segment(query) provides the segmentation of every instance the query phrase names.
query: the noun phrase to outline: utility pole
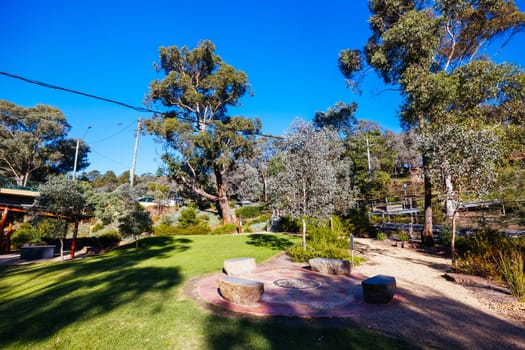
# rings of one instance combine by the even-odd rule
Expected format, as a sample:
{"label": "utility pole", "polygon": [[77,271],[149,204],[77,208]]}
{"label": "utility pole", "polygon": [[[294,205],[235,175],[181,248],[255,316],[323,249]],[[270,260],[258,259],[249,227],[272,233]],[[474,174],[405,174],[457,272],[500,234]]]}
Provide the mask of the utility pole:
{"label": "utility pole", "polygon": [[129,180],[130,182],[130,186],[133,187],[134,183],[134,179],[136,163],[138,148],[139,136],[140,136],[142,120],[140,117],[138,120],[137,130],[136,133],[134,150],[132,166],[130,172],[130,176]]}
{"label": "utility pole", "polygon": [[77,138],[76,143],[76,147],[74,161],[73,177],[73,181],[76,181],[76,173],[77,169],[78,155],[79,151],[80,139]]}
{"label": "utility pole", "polygon": [[[77,138],[76,143],[75,155],[74,160],[73,179],[75,182],[76,180],[76,174],[77,170],[78,156],[80,144],[80,139]],[[89,125],[88,126],[86,129],[82,138],[86,138],[85,137],[89,129],[93,126]]]}

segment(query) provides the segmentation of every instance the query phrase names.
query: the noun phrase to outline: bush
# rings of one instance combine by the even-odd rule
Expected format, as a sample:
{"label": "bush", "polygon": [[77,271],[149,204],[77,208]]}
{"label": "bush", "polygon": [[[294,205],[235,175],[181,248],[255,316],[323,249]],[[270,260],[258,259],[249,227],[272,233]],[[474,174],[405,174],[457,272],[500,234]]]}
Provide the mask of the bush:
{"label": "bush", "polygon": [[[303,251],[301,243],[293,246],[287,250],[287,254],[291,257],[293,261],[298,262],[308,262],[308,260],[312,258],[316,258],[320,257],[325,258],[341,259],[352,260],[348,249],[344,249],[333,246],[325,247],[321,249],[317,247],[311,245],[307,245],[307,249]],[[365,260],[361,257],[354,256],[354,260],[352,261],[352,265],[357,266],[361,262]]]}
{"label": "bush", "polygon": [[236,208],[235,213],[237,217],[243,216],[241,217],[245,218],[253,218],[258,216],[261,215],[262,210],[261,207],[257,206],[246,206],[244,207]]}
{"label": "bush", "polygon": [[155,236],[170,236],[178,234],[179,233],[177,233],[180,228],[164,223],[162,223],[158,225],[153,227],[153,232]]}
{"label": "bush", "polygon": [[46,244],[41,238],[41,234],[38,229],[33,227],[30,223],[24,223],[13,232],[11,238],[11,243],[17,250],[25,244]]}
{"label": "bush", "polygon": [[121,241],[121,237],[119,233],[115,230],[113,230],[105,233],[99,236],[97,236],[98,244],[100,249],[105,249],[113,247],[118,243]]}
{"label": "bush", "polygon": [[237,231],[237,226],[234,224],[224,224],[214,229],[211,233],[214,234],[227,234],[236,233]]}
{"label": "bush", "polygon": [[95,233],[99,231],[104,228],[104,225],[102,223],[98,222],[91,228],[91,232]]}
{"label": "bush", "polygon": [[501,272],[512,294],[517,297],[520,301],[525,302],[525,258],[523,253],[515,249],[514,249],[509,252],[508,256],[506,256],[502,253],[500,253],[500,260]]}
{"label": "bush", "polygon": [[301,220],[299,219],[294,219],[289,216],[285,216],[280,218],[279,223],[279,230],[282,232],[287,232],[294,233],[301,232],[302,228]]}
{"label": "bush", "polygon": [[383,241],[387,239],[387,235],[383,232],[379,232],[378,234],[377,232],[376,239],[382,241]]}
{"label": "bush", "polygon": [[183,228],[196,225],[200,222],[198,218],[197,219],[196,209],[192,207],[188,207],[190,208],[185,208],[181,210],[179,218],[179,226]]}

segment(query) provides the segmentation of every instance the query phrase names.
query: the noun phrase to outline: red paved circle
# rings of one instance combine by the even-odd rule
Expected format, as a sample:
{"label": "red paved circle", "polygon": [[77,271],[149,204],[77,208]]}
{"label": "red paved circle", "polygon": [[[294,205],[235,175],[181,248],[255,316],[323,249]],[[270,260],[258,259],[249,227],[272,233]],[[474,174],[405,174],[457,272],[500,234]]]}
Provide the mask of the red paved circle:
{"label": "red paved circle", "polygon": [[[223,299],[219,294],[218,285],[219,280],[226,275],[219,273],[203,277],[196,281],[195,286],[198,296],[208,303],[233,311],[261,316],[291,316],[307,318],[326,317],[346,317],[363,312],[375,312],[395,307],[401,302],[402,298],[397,292],[393,299],[390,303],[383,305],[372,305],[364,303],[361,282],[365,276],[350,277],[339,275],[326,275],[296,266],[285,266],[278,264],[272,264],[257,267],[256,271],[242,276],[242,278],[264,282],[264,293],[260,301],[254,305],[246,306],[231,303]],[[283,287],[274,281],[291,280],[287,287]],[[294,283],[300,283],[302,289],[293,288]]]}

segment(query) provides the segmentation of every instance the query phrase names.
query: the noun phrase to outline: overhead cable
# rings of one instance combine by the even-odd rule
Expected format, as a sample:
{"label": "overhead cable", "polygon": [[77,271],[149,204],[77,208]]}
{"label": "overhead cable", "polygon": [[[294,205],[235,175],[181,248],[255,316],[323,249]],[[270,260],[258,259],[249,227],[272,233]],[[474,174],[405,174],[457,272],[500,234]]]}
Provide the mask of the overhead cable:
{"label": "overhead cable", "polygon": [[[72,89],[67,88],[52,84],[32,79],[27,78],[17,75],[1,71],[0,70],[0,74],[11,78],[16,79],[32,84],[44,87],[62,91],[79,95],[111,103],[127,108],[143,113],[151,113],[159,115],[165,115],[168,113],[158,111],[148,108],[140,106],[136,106],[132,105],[112,99],[91,94]],[[282,137],[254,132],[249,134],[265,137],[282,139]],[[194,120],[176,114],[175,118],[187,121],[194,122]],[[234,130],[237,131],[242,131],[240,130]]]}

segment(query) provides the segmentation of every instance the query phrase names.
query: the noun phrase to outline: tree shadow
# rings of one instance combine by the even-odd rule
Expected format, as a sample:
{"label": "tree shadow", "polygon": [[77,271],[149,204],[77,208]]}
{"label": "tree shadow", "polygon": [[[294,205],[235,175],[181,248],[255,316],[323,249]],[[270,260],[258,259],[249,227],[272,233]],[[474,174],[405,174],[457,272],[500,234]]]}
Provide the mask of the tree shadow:
{"label": "tree shadow", "polygon": [[420,348],[400,339],[396,339],[368,331],[350,319],[308,319],[284,317],[257,318],[249,317],[234,317],[210,315],[207,320],[207,348],[216,350],[239,349],[281,349],[285,350],[294,349],[418,349]]}
{"label": "tree shadow", "polygon": [[[179,267],[146,266],[138,264],[154,257],[156,259],[170,256],[175,252],[190,249],[186,244],[192,240],[164,237],[142,240],[143,247],[137,250],[126,246],[107,254],[81,260],[74,260],[61,263],[47,263],[30,266],[14,266],[3,269],[5,273],[23,275],[41,286],[31,284],[32,292],[19,295],[9,295],[9,288],[5,287],[0,290],[3,300],[0,306],[0,313],[5,316],[0,318],[0,347],[16,344],[21,345],[46,339],[67,326],[80,320],[84,321],[100,316],[128,303],[133,302],[145,293],[152,292],[167,292],[183,281]],[[41,279],[46,274],[60,276],[51,281]]]}
{"label": "tree shadow", "polygon": [[248,237],[247,244],[253,245],[258,247],[262,247],[269,248],[273,250],[286,250],[295,244],[287,238],[283,237],[272,234],[250,234]]}

